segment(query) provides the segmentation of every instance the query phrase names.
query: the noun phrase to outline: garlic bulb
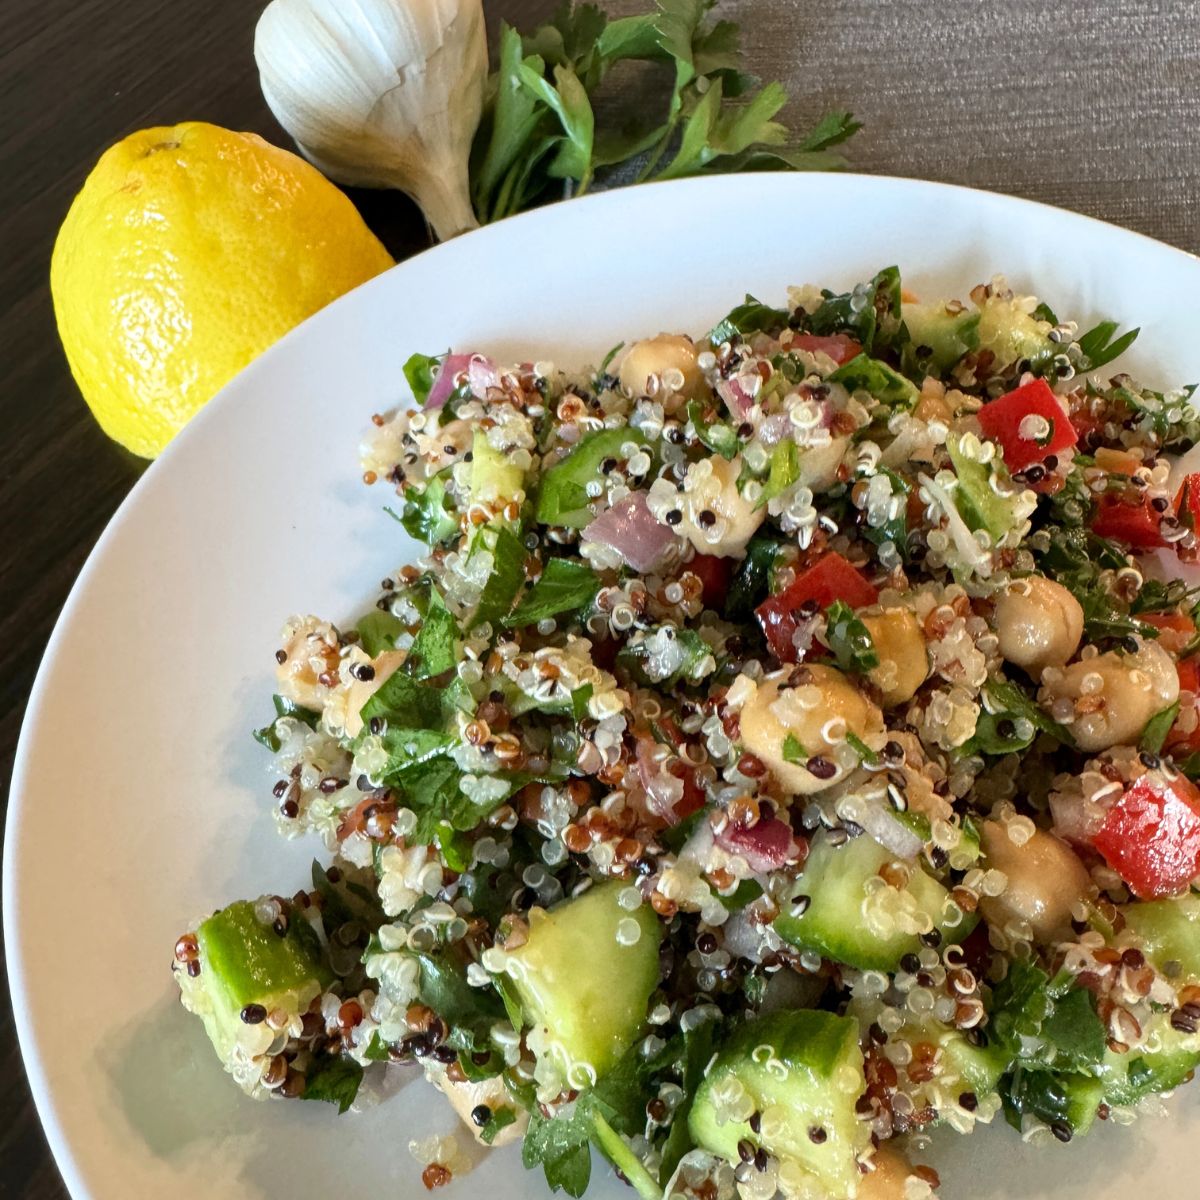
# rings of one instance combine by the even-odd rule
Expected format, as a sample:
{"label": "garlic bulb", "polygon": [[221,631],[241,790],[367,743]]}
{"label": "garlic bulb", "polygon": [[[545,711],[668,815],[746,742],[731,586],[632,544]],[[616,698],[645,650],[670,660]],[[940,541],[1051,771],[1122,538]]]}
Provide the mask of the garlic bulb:
{"label": "garlic bulb", "polygon": [[447,239],[478,225],[470,200],[468,162],[472,138],[479,123],[487,74],[487,52],[481,0],[271,0],[257,24],[254,52],[268,106],[307,158],[330,177],[347,185],[400,188],[417,201],[439,240]]}

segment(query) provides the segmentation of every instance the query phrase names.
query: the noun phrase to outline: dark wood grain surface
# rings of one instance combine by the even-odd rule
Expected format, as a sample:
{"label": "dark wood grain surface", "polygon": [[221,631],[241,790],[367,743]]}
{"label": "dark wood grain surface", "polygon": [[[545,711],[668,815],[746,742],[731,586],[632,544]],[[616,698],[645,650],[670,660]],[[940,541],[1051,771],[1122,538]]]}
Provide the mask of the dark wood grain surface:
{"label": "dark wood grain surface", "polygon": [[[1193,0],[1116,0],[1064,7],[1026,0],[735,0],[721,7],[744,24],[751,65],[764,78],[782,78],[795,98],[789,113],[800,123],[833,106],[852,107],[868,124],[850,151],[859,169],[948,180],[1031,196],[1100,216],[1196,251],[1200,246],[1200,31]],[[116,507],[139,476],[143,464],[105,440],[72,386],[55,334],[46,279],[55,230],[86,173],[104,147],[132,129],[193,118],[253,131],[287,144],[260,98],[250,50],[259,4],[251,0],[3,0],[0,9],[0,591],[0,794],[4,802],[24,703],[53,622],[84,559]],[[0,1197],[44,1200],[65,1197],[25,1084],[7,1001],[0,1002]],[[422,247],[425,233],[415,211],[401,196],[359,193],[354,195],[368,221],[398,258]],[[493,27],[502,16],[525,28],[547,17],[556,0],[508,0],[486,4]],[[606,6],[618,14],[643,9],[647,4],[618,0]]]}

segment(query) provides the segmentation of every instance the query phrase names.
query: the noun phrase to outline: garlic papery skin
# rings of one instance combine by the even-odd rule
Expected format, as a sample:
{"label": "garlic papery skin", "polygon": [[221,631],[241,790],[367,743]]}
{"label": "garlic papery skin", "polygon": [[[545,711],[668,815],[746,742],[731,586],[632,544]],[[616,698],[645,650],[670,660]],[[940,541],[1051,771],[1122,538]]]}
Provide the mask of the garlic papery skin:
{"label": "garlic papery skin", "polygon": [[471,143],[480,119],[487,76],[487,47],[481,0],[271,0],[257,24],[254,50],[263,94],[272,112],[311,162],[332,179],[351,186],[399,188],[418,203],[440,241],[478,226],[470,200],[468,166]]}

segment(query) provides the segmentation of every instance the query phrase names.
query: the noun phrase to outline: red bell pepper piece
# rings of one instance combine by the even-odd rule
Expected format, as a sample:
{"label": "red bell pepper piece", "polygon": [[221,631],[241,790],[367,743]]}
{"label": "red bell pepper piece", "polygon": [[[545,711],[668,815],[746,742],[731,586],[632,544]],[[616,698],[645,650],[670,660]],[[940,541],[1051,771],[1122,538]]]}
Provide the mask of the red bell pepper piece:
{"label": "red bell pepper piece", "polygon": [[728,591],[734,559],[702,554],[696,554],[688,565],[688,569],[700,579],[702,586],[702,601],[706,607],[719,612],[723,606],[723,601]]}
{"label": "red bell pepper piece", "polygon": [[1077,434],[1062,405],[1044,380],[1036,379],[984,405],[977,414],[985,437],[1001,446],[1005,465],[1014,473],[1043,462],[1049,455],[1058,455],[1077,445]]}
{"label": "red bell pepper piece", "polygon": [[1174,507],[1177,517],[1186,528],[1194,530],[1200,528],[1200,473],[1190,473],[1185,478],[1175,498]]}
{"label": "red bell pepper piece", "polygon": [[829,552],[794,579],[788,587],[760,604],[755,612],[770,647],[782,662],[796,662],[797,658],[793,637],[799,625],[801,607],[811,602],[815,611],[824,609],[839,599],[855,609],[874,604],[878,598],[878,590],[839,553]]}
{"label": "red bell pepper piece", "polygon": [[1139,899],[1153,899],[1183,892],[1200,871],[1200,790],[1181,774],[1169,779],[1155,771],[1137,779],[1111,808],[1094,840],[1095,847]]}
{"label": "red bell pepper piece", "polygon": [[1130,504],[1120,496],[1108,492],[1100,498],[1092,523],[1092,529],[1097,535],[1122,542],[1134,549],[1146,550],[1168,546],[1160,531],[1160,524],[1163,514],[1156,510],[1144,495],[1138,495],[1136,503]]}
{"label": "red bell pepper piece", "polygon": [[798,334],[793,337],[789,345],[790,349],[804,350],[810,353],[823,353],[832,359],[840,366],[850,361],[862,352],[862,346],[853,338],[845,334],[822,335],[806,334]]}

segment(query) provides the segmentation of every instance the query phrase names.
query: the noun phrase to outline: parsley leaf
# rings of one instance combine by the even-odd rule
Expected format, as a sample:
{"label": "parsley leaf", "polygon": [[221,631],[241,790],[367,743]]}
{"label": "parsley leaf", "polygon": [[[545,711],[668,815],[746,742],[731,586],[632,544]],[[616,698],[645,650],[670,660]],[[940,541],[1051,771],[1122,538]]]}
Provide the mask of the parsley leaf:
{"label": "parsley leaf", "polygon": [[446,606],[439,591],[434,587],[430,593],[429,602],[422,624],[410,650],[410,655],[404,666],[418,679],[424,679],[439,675],[454,668],[458,660],[457,647],[459,632],[455,619]]}
{"label": "parsley leaf", "polygon": [[276,729],[277,722],[282,718],[294,718],[315,729],[320,719],[320,714],[301,706],[279,694],[274,694],[272,700],[276,715],[268,725],[253,731],[253,738],[273,752],[278,752],[282,745],[282,741]]}
{"label": "parsley leaf", "polygon": [[879,665],[879,657],[868,629],[852,608],[845,601],[835,600],[826,611],[826,642],[840,670],[863,674]]}
{"label": "parsley leaf", "polygon": [[760,302],[748,293],[744,303],[735,308],[707,334],[709,340],[715,347],[738,336],[755,332],[777,330],[787,325],[789,315],[787,311],[773,308]]}
{"label": "parsley leaf", "polygon": [[1115,359],[1132,345],[1141,330],[1136,327],[1114,340],[1113,336],[1119,327],[1118,323],[1113,321],[1102,321],[1090,330],[1080,336],[1077,343],[1079,355],[1077,370],[1087,372],[1100,368]]}
{"label": "parsley leaf", "polygon": [[1157,713],[1149,720],[1144,728],[1138,744],[1141,750],[1154,754],[1160,753],[1179,712],[1180,705],[1178,699],[1170,706]]}
{"label": "parsley leaf", "polygon": [[363,1077],[363,1067],[350,1057],[338,1056],[318,1063],[307,1075],[302,1099],[326,1101],[338,1105],[339,1114],[344,1114],[353,1103]]}
{"label": "parsley leaf", "polygon": [[828,381],[841,383],[851,392],[862,390],[867,392],[875,399],[887,405],[907,408],[915,404],[919,393],[912,381],[891,367],[863,352],[828,375]]}
{"label": "parsley leaf", "polygon": [[687,415],[694,428],[696,435],[705,447],[726,459],[733,459],[741,446],[736,432],[731,425],[719,419],[711,422],[705,420],[703,405],[698,401],[690,401],[687,406]]}
{"label": "parsley leaf", "polygon": [[503,622],[506,626],[515,627],[530,625],[565,612],[575,613],[590,606],[600,586],[600,578],[586,565],[569,559],[555,558],[548,561],[538,581],[529,589],[516,608]]}
{"label": "parsley leaf", "polygon": [[731,620],[750,622],[753,618],[753,610],[771,591],[772,574],[774,565],[783,548],[784,544],[760,533],[752,538],[747,547],[745,556],[732,579],[725,603],[725,613]]}
{"label": "parsley leaf", "polygon": [[1017,684],[1000,676],[991,676],[982,688],[988,705],[978,715],[975,732],[962,748],[964,753],[1001,756],[1028,748],[1040,732],[1048,733],[1066,745],[1074,745],[1068,729],[1052,720]]}
{"label": "parsley leaf", "polygon": [[438,1014],[449,1028],[448,1042],[453,1048],[470,1052],[488,1047],[491,1027],[506,1018],[505,1008],[498,993],[491,988],[475,988],[466,980],[465,967],[452,961],[447,953],[418,953],[419,971],[418,996],[421,1002]]}
{"label": "parsley leaf", "polygon": [[447,542],[457,537],[460,531],[457,517],[452,510],[446,490],[443,474],[438,474],[425,481],[424,487],[406,486],[404,490],[404,507],[399,515],[390,509],[384,509],[398,521],[409,535],[431,547]]}
{"label": "parsley leaf", "polygon": [[763,507],[771,500],[782,494],[796,482],[799,477],[799,454],[796,444],[790,437],[776,444],[772,452],[768,477],[763,485],[761,494],[755,508]]}
{"label": "parsley leaf", "polygon": [[493,561],[492,569],[484,586],[471,623],[472,627],[486,622],[494,624],[508,614],[524,579],[526,551],[520,539],[505,525],[495,530],[494,543],[491,550]]}
{"label": "parsley leaf", "polygon": [[800,764],[806,764],[810,756],[806,749],[792,733],[787,733],[784,738],[781,752],[785,762]]}
{"label": "parsley leaf", "polygon": [[391,613],[376,609],[364,616],[357,624],[357,629],[363,649],[372,659],[386,650],[394,649],[396,637],[406,629],[405,624]]}
{"label": "parsley leaf", "polygon": [[[878,343],[881,348],[895,344],[902,335],[901,304],[901,281],[899,268],[892,266],[879,271],[870,281],[858,285],[848,293],[839,295],[827,290],[823,291],[824,301],[815,311],[800,322],[806,331],[821,335],[847,332],[861,344],[865,357],[870,355]],[[916,388],[906,381],[915,399]]]}
{"label": "parsley leaf", "polygon": [[414,399],[418,407],[423,407],[426,402],[434,384],[444,356],[430,356],[414,352],[405,362],[402,369],[412,391]]}
{"label": "parsley leaf", "polygon": [[1040,1031],[1042,1039],[1053,1052],[1053,1064],[1075,1070],[1082,1070],[1100,1063],[1106,1052],[1106,1039],[1105,1026],[1097,1014],[1095,1000],[1091,993],[1084,988],[1073,988],[1063,998],[1056,1000],[1052,1010],[1043,1023]]}
{"label": "parsley leaf", "polygon": [[667,624],[636,633],[617,654],[617,661],[642,686],[673,686],[680,683],[698,683],[711,673],[710,663],[714,662],[712,649],[696,630]]}
{"label": "parsley leaf", "polygon": [[503,1129],[513,1124],[517,1120],[515,1111],[512,1107],[504,1106],[492,1110],[492,1114],[480,1131],[479,1137],[488,1145],[492,1145],[496,1137]]}

